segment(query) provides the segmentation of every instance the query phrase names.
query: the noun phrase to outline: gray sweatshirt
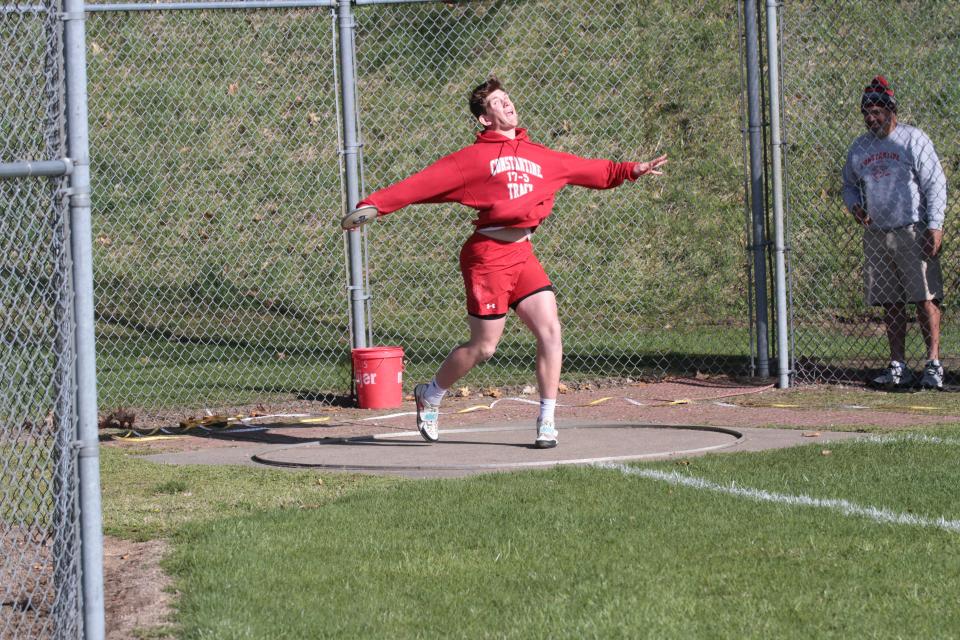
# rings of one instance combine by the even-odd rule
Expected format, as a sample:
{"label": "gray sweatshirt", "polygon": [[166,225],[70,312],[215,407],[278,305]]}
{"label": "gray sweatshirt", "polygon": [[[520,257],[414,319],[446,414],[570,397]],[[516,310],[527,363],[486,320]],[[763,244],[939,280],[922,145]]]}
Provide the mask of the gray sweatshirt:
{"label": "gray sweatshirt", "polygon": [[947,192],[945,175],[932,143],[926,134],[918,128],[903,124],[898,124],[886,138],[878,138],[870,131],[858,137],[850,147],[843,171],[843,199],[848,210],[859,203],[871,218],[873,227],[886,230],[900,227],[921,221],[930,229],[942,229],[945,215]]}

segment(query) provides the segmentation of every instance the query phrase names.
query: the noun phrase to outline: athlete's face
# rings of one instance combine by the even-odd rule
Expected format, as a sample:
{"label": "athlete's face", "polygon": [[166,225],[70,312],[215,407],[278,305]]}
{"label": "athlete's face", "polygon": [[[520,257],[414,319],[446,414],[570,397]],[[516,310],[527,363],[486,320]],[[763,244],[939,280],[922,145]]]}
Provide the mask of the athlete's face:
{"label": "athlete's face", "polygon": [[888,136],[896,123],[896,114],[892,111],[880,105],[870,105],[863,109],[862,112],[866,127],[876,136],[882,138]]}
{"label": "athlete's face", "polygon": [[515,107],[507,93],[502,90],[498,89],[487,96],[485,103],[485,113],[478,117],[482,125],[488,129],[500,132],[514,130],[518,124],[518,117]]}

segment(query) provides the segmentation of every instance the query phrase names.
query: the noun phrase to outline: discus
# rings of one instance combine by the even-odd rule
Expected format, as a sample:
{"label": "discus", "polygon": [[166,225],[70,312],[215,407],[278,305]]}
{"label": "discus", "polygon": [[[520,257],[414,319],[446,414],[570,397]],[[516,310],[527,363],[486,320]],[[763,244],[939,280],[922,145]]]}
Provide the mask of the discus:
{"label": "discus", "polygon": [[376,218],[378,214],[377,208],[371,205],[366,205],[353,210],[344,217],[341,221],[341,227],[345,230],[351,230],[359,227],[367,222]]}

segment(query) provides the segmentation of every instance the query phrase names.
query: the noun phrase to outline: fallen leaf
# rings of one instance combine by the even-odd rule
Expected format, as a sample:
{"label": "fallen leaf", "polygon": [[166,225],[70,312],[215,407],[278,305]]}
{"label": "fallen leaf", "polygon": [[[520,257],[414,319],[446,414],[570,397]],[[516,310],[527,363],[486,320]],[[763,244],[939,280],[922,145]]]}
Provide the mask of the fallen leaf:
{"label": "fallen leaf", "polygon": [[238,90],[238,84],[236,83],[233,83],[229,84],[227,93],[232,96],[237,94]]}
{"label": "fallen leaf", "polygon": [[558,392],[561,394],[565,394],[569,392],[569,389],[565,384],[561,383],[558,386]]}
{"label": "fallen leaf", "polygon": [[495,398],[500,398],[503,394],[500,389],[495,387],[491,387],[486,390],[486,395]]}
{"label": "fallen leaf", "polygon": [[536,388],[530,385],[526,385],[522,390],[522,395],[528,395],[532,394],[536,392]]}
{"label": "fallen leaf", "polygon": [[812,432],[804,432],[802,433],[802,437],[807,437],[811,438],[816,437],[820,437],[821,433],[819,431],[816,431]]}
{"label": "fallen leaf", "polygon": [[313,125],[319,123],[320,119],[319,115],[315,112],[310,112],[307,117],[308,124]]}
{"label": "fallen leaf", "polygon": [[469,397],[470,393],[469,387],[464,386],[456,389],[455,397]]}
{"label": "fallen leaf", "polygon": [[131,429],[135,422],[136,415],[122,408],[119,408],[100,419],[98,426],[101,429],[115,428],[122,429]]}
{"label": "fallen leaf", "polygon": [[832,451],[827,449],[825,449],[821,451],[821,456],[828,456],[832,454]]}

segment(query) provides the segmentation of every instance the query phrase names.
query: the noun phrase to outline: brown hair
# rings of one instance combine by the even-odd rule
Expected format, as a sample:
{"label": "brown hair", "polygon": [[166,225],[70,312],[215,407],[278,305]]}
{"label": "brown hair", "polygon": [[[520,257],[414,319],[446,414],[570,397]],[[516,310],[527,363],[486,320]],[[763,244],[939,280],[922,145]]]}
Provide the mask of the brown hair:
{"label": "brown hair", "polygon": [[495,76],[491,76],[486,81],[475,88],[470,95],[469,100],[469,108],[473,115],[478,118],[485,113],[485,99],[492,93],[503,88],[501,82]]}

